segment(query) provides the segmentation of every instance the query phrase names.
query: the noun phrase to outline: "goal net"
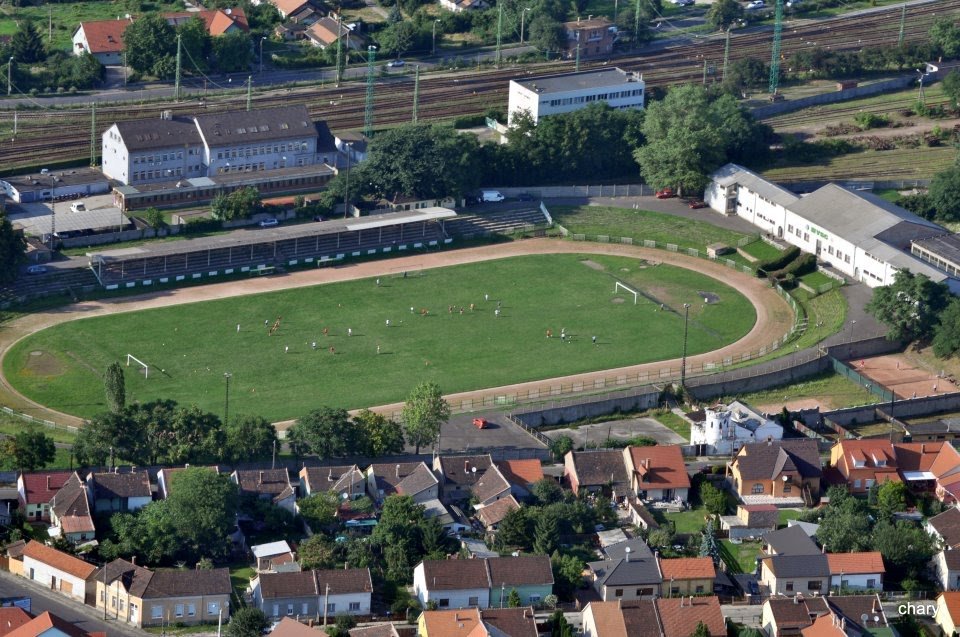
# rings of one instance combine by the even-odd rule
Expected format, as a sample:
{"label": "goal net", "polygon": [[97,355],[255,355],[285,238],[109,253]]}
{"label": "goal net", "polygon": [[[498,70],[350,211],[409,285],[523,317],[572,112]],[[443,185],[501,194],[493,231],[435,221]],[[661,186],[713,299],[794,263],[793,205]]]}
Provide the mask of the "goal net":
{"label": "goal net", "polygon": [[127,360],[126,365],[129,367],[132,361],[141,366],[145,375],[145,379],[149,377],[149,366],[145,363],[131,354],[127,354]]}
{"label": "goal net", "polygon": [[619,294],[621,290],[633,296],[635,306],[638,302],[639,293],[635,290],[624,284],[618,281],[615,284],[614,295]]}

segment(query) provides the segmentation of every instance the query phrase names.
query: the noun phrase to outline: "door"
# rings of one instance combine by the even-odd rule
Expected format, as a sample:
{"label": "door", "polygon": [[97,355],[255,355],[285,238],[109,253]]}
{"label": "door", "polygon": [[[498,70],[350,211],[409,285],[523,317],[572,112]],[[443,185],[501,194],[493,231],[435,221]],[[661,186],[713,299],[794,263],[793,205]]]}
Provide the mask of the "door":
{"label": "door", "polygon": [[783,228],[782,226],[778,226],[777,230],[777,234],[778,238],[783,238]]}
{"label": "door", "polygon": [[820,255],[822,250],[821,245],[821,240],[817,238],[816,245],[815,253],[818,257]]}
{"label": "door", "polygon": [[57,590],[57,580],[55,576],[51,576],[51,580],[50,584],[51,590]]}

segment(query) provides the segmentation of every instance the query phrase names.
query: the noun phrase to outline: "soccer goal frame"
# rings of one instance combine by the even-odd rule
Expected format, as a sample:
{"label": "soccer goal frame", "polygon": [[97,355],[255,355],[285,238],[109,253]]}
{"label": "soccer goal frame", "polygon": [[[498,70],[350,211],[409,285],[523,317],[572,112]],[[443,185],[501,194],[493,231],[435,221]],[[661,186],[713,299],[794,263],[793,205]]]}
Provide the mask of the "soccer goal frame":
{"label": "soccer goal frame", "polygon": [[145,363],[131,354],[127,354],[126,366],[129,367],[131,360],[142,366],[145,372],[145,378],[149,378],[149,365]]}
{"label": "soccer goal frame", "polygon": [[639,293],[635,290],[624,284],[618,281],[615,281],[614,295],[618,294],[620,289],[622,289],[629,293],[633,295],[634,299],[634,305],[638,304]]}

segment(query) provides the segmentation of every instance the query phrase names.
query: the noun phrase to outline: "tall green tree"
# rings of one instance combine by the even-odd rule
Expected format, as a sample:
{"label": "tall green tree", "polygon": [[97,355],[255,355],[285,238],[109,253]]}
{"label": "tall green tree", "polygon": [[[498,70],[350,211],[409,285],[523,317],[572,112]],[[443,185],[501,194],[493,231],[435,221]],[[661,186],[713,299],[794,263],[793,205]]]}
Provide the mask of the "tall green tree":
{"label": "tall green tree", "polygon": [[510,592],[507,599],[507,607],[512,608],[518,608],[522,605],[522,600],[518,591],[514,587]]}
{"label": "tall green tree", "polygon": [[573,628],[566,619],[562,610],[557,610],[551,615],[550,624],[550,637],[574,637]]}
{"label": "tall green tree", "polygon": [[79,429],[73,448],[74,457],[81,466],[106,466],[111,457],[122,457],[126,439],[128,419],[122,414],[110,413],[102,413],[93,417],[89,423]]}
{"label": "tall green tree", "polygon": [[321,533],[316,533],[300,543],[297,552],[302,570],[321,569],[330,569],[334,567],[336,563],[334,548],[328,537]]}
{"label": "tall green tree", "polygon": [[932,344],[935,355],[941,358],[946,358],[955,354],[960,350],[960,300],[954,298],[940,316],[940,323],[936,330]]}
{"label": "tall green tree", "polygon": [[708,512],[712,515],[725,515],[727,508],[727,499],[726,492],[718,489],[708,482],[703,482],[700,488],[699,493],[701,501]]}
{"label": "tall green tree", "polygon": [[322,458],[340,457],[356,450],[352,447],[357,440],[349,421],[349,416],[346,410],[327,407],[322,407],[312,411],[298,419],[288,432],[288,436],[292,436],[295,445],[304,447],[310,453]]}
{"label": "tall green tree", "polygon": [[224,442],[224,435],[222,425],[217,415],[200,410],[198,406],[181,407],[174,412],[162,446],[163,455],[171,464],[197,463],[213,461],[222,457]]}
{"label": "tall green tree", "polygon": [[566,33],[560,20],[548,15],[538,14],[529,23],[529,42],[541,51],[555,53],[564,49],[566,44]]}
{"label": "tall green tree", "polygon": [[[125,29],[123,38],[127,64],[138,73],[157,76],[163,79],[170,77],[175,69],[175,60],[177,44],[175,28],[159,13],[152,13],[139,18],[132,23]],[[172,62],[174,69],[170,68]]]}
{"label": "tall green tree", "polygon": [[270,626],[270,622],[262,610],[254,607],[243,607],[233,611],[225,630],[227,637],[261,637],[264,631]]}
{"label": "tall green tree", "polygon": [[108,405],[111,412],[118,413],[124,409],[126,403],[125,380],[123,368],[120,363],[115,361],[107,367],[104,378],[104,386]]}
{"label": "tall green tree", "polygon": [[960,107],[960,71],[953,69],[945,76],[941,84],[944,94],[951,100],[951,106],[955,109]]}
{"label": "tall green tree", "polygon": [[176,33],[181,39],[182,59],[183,67],[193,72],[202,73],[209,69],[209,59],[211,52],[211,39],[204,20],[196,14],[194,17],[179,24],[176,28]]}
{"label": "tall green tree", "polygon": [[712,637],[709,629],[703,621],[699,621],[695,629],[691,634],[690,637]]}
{"label": "tall green tree", "polygon": [[235,530],[239,496],[236,485],[226,477],[204,468],[192,467],[174,474],[171,479],[171,492],[165,500],[150,505],[162,504],[169,519],[176,530],[177,556],[191,562],[203,556],[209,556],[215,559],[226,557],[230,550],[228,536]]}
{"label": "tall green tree", "polygon": [[707,24],[714,29],[722,30],[726,30],[738,20],[742,18],[744,14],[743,6],[736,0],[716,0],[710,7],[707,13],[706,18]]}
{"label": "tall green tree", "polygon": [[10,54],[17,63],[30,64],[43,61],[47,55],[39,32],[34,22],[27,20],[21,20],[17,30],[13,35],[10,44]]}
{"label": "tall green tree", "polygon": [[336,523],[336,515],[339,505],[339,500],[337,494],[332,492],[316,492],[297,502],[300,514],[315,532],[328,528],[332,528]]}
{"label": "tall green tree", "polygon": [[355,443],[356,451],[372,457],[380,457],[386,455],[402,453],[405,445],[402,426],[380,414],[364,409],[357,413],[352,419],[355,436],[361,440]]}
{"label": "tall green tree", "polygon": [[230,422],[224,425],[224,458],[233,463],[271,458],[278,440],[276,429],[272,423],[260,416],[237,416]]}
{"label": "tall green tree", "polygon": [[212,50],[219,70],[226,73],[248,71],[254,59],[254,53],[249,36],[241,31],[234,31],[212,38]]}
{"label": "tall green tree", "polygon": [[945,309],[950,298],[949,290],[945,284],[932,282],[927,276],[903,269],[896,272],[893,284],[874,289],[872,298],[865,309],[888,327],[888,338],[892,340],[908,341],[929,339],[933,335],[939,322],[939,315]]}
{"label": "tall green tree", "polygon": [[6,284],[12,282],[17,276],[17,269],[25,260],[26,243],[22,233],[14,230],[12,224],[4,212],[0,211],[0,284]]}
{"label": "tall green tree", "polygon": [[906,485],[901,482],[886,481],[879,488],[877,494],[877,508],[881,519],[890,520],[896,512],[906,511],[907,506],[907,490]]}
{"label": "tall green tree", "polygon": [[556,517],[546,512],[542,512],[537,519],[534,529],[534,552],[541,555],[550,555],[558,549],[559,533],[559,525]]}
{"label": "tall green tree", "polygon": [[554,592],[562,601],[569,601],[573,599],[576,591],[583,583],[583,572],[585,565],[581,559],[574,555],[562,555],[555,551],[551,558],[551,562],[554,578]]}
{"label": "tall green tree", "polygon": [[401,58],[405,53],[413,47],[417,41],[420,32],[412,21],[404,20],[390,25],[378,33],[377,39],[385,55]]}
{"label": "tall green tree", "polygon": [[437,440],[442,424],[448,421],[451,413],[450,405],[444,400],[439,386],[429,382],[425,382],[418,385],[409,396],[403,408],[402,413],[407,440],[416,447],[415,453],[419,454],[421,446],[433,444]]}
{"label": "tall green tree", "polygon": [[22,471],[32,471],[43,468],[54,460],[56,455],[55,443],[52,438],[46,435],[37,427],[30,427],[12,436],[0,439],[0,467],[7,469],[16,469]]}
{"label": "tall green tree", "polygon": [[928,190],[929,200],[935,211],[936,218],[945,221],[955,221],[960,219],[960,166],[954,165],[934,175]]}
{"label": "tall green tree", "polygon": [[937,550],[936,542],[925,529],[910,521],[901,520],[895,523],[888,521],[881,521],[876,524],[869,542],[870,549],[881,552],[889,576],[896,580],[921,578],[930,560]]}
{"label": "tall green tree", "polygon": [[499,524],[496,539],[498,545],[502,548],[517,548],[526,549],[532,546],[531,520],[526,508],[512,510],[506,514]]}
{"label": "tall green tree", "polygon": [[929,37],[931,42],[938,50],[942,56],[952,60],[960,55],[960,28],[955,21],[949,18],[944,18],[936,21],[929,31]]}

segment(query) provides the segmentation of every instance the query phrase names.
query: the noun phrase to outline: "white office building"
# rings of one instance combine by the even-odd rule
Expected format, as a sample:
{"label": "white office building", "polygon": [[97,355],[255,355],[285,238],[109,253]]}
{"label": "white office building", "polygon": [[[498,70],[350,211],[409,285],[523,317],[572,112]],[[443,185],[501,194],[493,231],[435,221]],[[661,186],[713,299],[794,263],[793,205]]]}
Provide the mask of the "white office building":
{"label": "white office building", "polygon": [[536,123],[543,116],[576,111],[595,102],[604,102],[617,109],[635,108],[640,109],[644,108],[645,84],[640,74],[624,71],[618,68],[609,68],[600,70],[575,73],[569,73],[510,81],[508,115],[511,123],[518,112],[527,111]]}
{"label": "white office building", "polygon": [[828,184],[807,195],[799,196],[765,180],[747,169],[735,164],[727,164],[714,173],[704,195],[704,201],[715,211],[741,217],[756,226],[763,232],[796,246],[853,279],[874,287],[892,284],[896,271],[903,269],[929,277],[933,281],[946,283],[955,291],[960,291],[960,282],[910,254],[911,242],[945,234],[946,229],[870,193],[852,191],[835,184]]}

